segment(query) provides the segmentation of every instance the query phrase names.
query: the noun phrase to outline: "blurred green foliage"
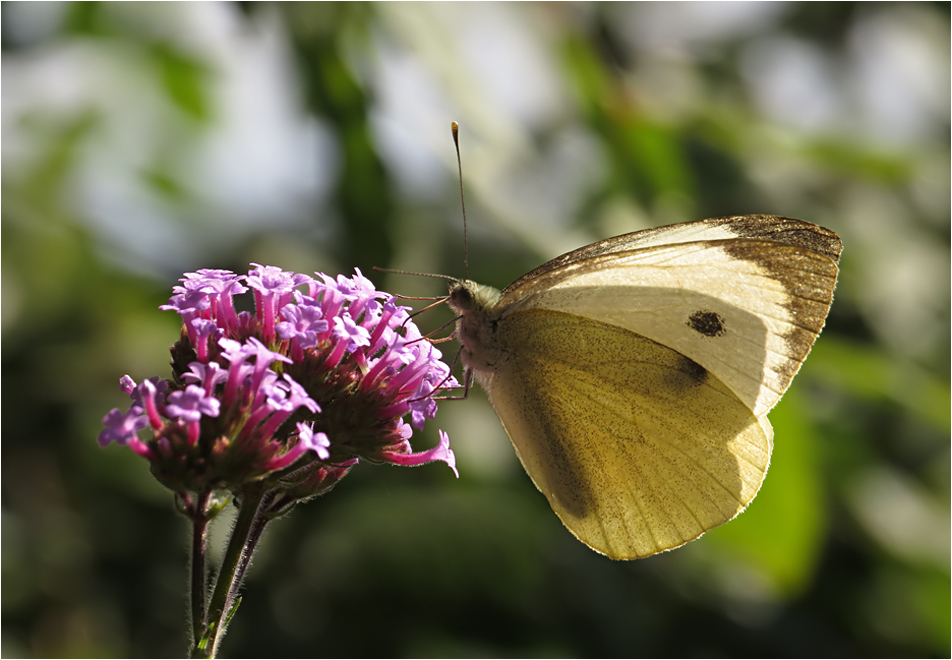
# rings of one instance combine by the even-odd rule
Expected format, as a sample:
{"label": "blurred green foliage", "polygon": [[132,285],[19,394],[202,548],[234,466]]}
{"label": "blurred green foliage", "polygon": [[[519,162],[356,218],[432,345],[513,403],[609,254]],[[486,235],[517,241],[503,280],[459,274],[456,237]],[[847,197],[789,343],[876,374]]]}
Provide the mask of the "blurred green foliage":
{"label": "blurred green foliage", "polygon": [[[637,562],[614,563],[587,550],[565,531],[521,470],[483,395],[444,404],[432,428],[448,429],[459,457],[460,480],[437,466],[408,470],[361,465],[330,495],[301,507],[267,531],[224,648],[224,656],[946,656],[950,655],[949,116],[949,4],[701,4],[571,5],[60,3],[32,9],[25,3],[3,3],[2,319],[3,323],[2,646],[3,656],[174,656],[185,652],[186,526],[141,459],[116,446],[100,451],[95,440],[105,411],[125,404],[117,379],[165,375],[178,317],[158,310],[181,272],[207,266],[245,270],[249,261],[332,273],[376,266],[461,274],[461,228],[449,120],[459,119],[470,229],[470,277],[499,287],[561,252],[622,231],[720,215],[766,212],[812,220],[841,233],[845,246],[841,279],[827,328],[791,390],[772,414],[777,446],[764,488],[747,513],[682,549]],[[378,285],[406,294],[439,295],[442,283],[375,275]],[[436,313],[420,322],[435,329],[447,316]]]}

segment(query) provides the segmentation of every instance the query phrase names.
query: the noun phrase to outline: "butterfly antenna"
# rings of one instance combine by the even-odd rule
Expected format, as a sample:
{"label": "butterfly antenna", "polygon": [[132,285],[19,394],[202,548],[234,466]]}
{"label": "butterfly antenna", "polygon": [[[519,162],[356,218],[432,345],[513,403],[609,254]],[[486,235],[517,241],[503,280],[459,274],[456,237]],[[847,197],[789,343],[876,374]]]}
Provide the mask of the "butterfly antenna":
{"label": "butterfly antenna", "polygon": [[468,279],[468,249],[467,226],[463,185],[461,161],[458,132],[459,134],[459,124],[454,120],[451,124],[452,133],[457,155],[459,183],[463,223],[464,245],[464,279]]}
{"label": "butterfly antenna", "polygon": [[453,282],[459,282],[457,278],[451,276],[440,274],[419,272],[385,268],[374,266],[372,268],[375,272],[425,277],[438,278]]}
{"label": "butterfly antenna", "polygon": [[[374,266],[373,271],[386,273],[443,279],[449,282],[459,283],[458,279],[444,274],[425,273],[419,272],[385,268]],[[432,297],[419,297],[394,294],[394,297],[403,300],[434,300],[438,302],[419,311],[424,311],[444,302],[447,300],[448,296]]]}
{"label": "butterfly antenna", "polygon": [[443,302],[448,298],[445,296],[431,296],[427,297],[415,296],[408,296],[400,294],[392,294],[394,298],[401,300],[412,301],[438,301],[439,304]]}

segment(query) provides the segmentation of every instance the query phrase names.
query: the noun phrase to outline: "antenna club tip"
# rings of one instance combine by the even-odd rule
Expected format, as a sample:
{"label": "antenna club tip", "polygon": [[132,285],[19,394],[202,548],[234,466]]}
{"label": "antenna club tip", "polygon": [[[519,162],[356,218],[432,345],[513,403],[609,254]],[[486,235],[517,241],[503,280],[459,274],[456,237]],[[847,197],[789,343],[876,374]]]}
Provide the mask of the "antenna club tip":
{"label": "antenna club tip", "polygon": [[459,126],[458,122],[454,121],[451,122],[451,127],[452,133],[453,133],[455,137],[458,133]]}

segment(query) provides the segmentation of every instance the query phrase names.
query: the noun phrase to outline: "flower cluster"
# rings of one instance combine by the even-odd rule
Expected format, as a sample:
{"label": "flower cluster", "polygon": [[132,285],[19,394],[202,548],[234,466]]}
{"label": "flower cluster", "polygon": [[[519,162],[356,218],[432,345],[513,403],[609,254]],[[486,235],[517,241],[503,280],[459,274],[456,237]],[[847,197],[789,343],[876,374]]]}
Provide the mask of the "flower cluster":
{"label": "flower cluster", "polygon": [[[163,309],[176,311],[183,319],[181,338],[172,348],[172,379],[152,378],[137,384],[126,375],[120,385],[133,401],[128,411],[113,410],[105,416],[99,442],[126,445],[149,461],[154,476],[175,492],[205,492],[215,489],[235,489],[262,478],[279,485],[292,502],[327,491],[360,459],[406,466],[444,460],[456,473],[454,455],[443,430],[436,448],[414,453],[409,442],[413,432],[435,415],[437,390],[457,385],[437,348],[422,337],[406,310],[357,271],[354,277],[294,274],[275,267],[254,265],[247,275],[208,269],[186,274]],[[254,312],[238,311],[236,304],[249,289],[254,295]],[[138,432],[148,427],[151,436],[143,441]]]}

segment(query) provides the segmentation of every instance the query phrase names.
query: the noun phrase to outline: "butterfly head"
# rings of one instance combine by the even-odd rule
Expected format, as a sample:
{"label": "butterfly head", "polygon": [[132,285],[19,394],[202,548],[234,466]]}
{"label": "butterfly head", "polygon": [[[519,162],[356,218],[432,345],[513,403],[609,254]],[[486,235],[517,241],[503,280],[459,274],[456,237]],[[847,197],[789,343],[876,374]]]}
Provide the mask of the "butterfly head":
{"label": "butterfly head", "polygon": [[447,303],[456,315],[457,329],[455,334],[462,347],[462,359],[466,366],[479,372],[491,367],[495,344],[495,325],[499,315],[498,304],[502,295],[499,290],[467,280],[457,280],[450,283]]}
{"label": "butterfly head", "polygon": [[457,315],[464,317],[474,313],[478,314],[487,311],[495,306],[501,295],[500,291],[492,287],[478,284],[469,280],[453,280],[449,286],[449,296],[447,302],[450,307]]}

